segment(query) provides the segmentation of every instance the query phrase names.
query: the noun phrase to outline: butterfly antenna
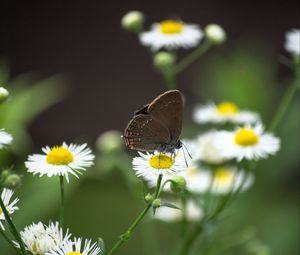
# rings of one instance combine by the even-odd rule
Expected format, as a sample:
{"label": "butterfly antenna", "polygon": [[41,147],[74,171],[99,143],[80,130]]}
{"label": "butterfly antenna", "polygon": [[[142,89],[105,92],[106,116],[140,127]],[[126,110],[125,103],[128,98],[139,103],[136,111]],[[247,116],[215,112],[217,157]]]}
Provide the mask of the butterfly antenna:
{"label": "butterfly antenna", "polygon": [[[192,159],[192,157],[184,143],[182,143],[183,146],[190,158]],[[184,150],[183,149],[183,151],[184,151]]]}
{"label": "butterfly antenna", "polygon": [[186,166],[187,168],[188,166],[188,162],[187,164],[186,156],[184,148],[182,148],[182,151],[183,153]]}

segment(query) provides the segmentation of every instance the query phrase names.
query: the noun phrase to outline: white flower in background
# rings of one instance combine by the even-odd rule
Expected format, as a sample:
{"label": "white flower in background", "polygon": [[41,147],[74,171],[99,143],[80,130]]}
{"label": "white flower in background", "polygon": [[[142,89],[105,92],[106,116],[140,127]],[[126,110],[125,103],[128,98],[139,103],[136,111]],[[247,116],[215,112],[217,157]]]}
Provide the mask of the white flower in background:
{"label": "white flower in background", "polygon": [[100,252],[100,248],[98,247],[97,243],[92,243],[91,240],[85,240],[84,244],[84,246],[81,238],[74,238],[74,242],[73,240],[68,240],[64,243],[61,245],[51,250],[50,252],[46,253],[46,255],[96,255]]}
{"label": "white flower in background", "polygon": [[270,155],[276,154],[280,148],[280,139],[276,137],[271,134],[264,132],[264,128],[262,124],[257,124],[253,127],[249,126],[240,127],[234,131],[219,131],[217,135],[217,139],[220,143],[216,143],[221,155],[226,158],[231,159],[236,158],[239,162],[243,159],[252,160],[257,160],[261,158],[266,158]]}
{"label": "white flower in background", "polygon": [[[10,201],[12,197],[14,192],[12,190],[4,188],[1,194],[1,197],[5,207],[9,214],[13,214],[14,212],[15,211],[19,209],[16,205],[20,199],[16,198],[12,201]],[[5,221],[5,217],[3,211],[3,210],[0,205],[0,226],[2,229],[3,230],[5,229],[3,223],[2,225],[2,221]]]}
{"label": "white flower in background", "polygon": [[293,55],[296,56],[300,56],[300,30],[298,29],[293,29],[286,33],[286,36],[285,49]]}
{"label": "white flower in background", "polygon": [[195,204],[195,202],[191,200],[188,200],[185,209],[182,208],[182,205],[180,202],[170,202],[175,205],[179,208],[181,208],[182,209],[176,209],[168,207],[161,207],[157,208],[155,215],[153,217],[156,219],[167,222],[177,222],[182,220],[183,214],[183,210],[185,210],[186,218],[189,221],[193,222],[201,220],[203,216],[203,212],[200,206]]}
{"label": "white flower in background", "polygon": [[254,175],[251,173],[247,173],[243,170],[239,170],[235,167],[220,167],[222,168],[217,168],[214,173],[211,173],[211,177],[213,181],[212,180],[211,192],[217,194],[225,194],[232,191],[236,191],[237,189],[241,187],[241,191],[243,191],[247,189],[253,184],[254,180]]}
{"label": "white flower in background", "polygon": [[3,146],[11,143],[13,139],[11,135],[7,133],[2,129],[0,129],[0,148],[4,147]]}
{"label": "white flower in background", "polygon": [[56,146],[51,148],[47,146],[41,149],[46,154],[36,154],[29,156],[27,161],[25,163],[28,172],[35,174],[39,174],[41,176],[46,175],[50,177],[58,175],[66,177],[67,182],[69,182],[68,174],[71,174],[79,178],[78,174],[81,174],[81,171],[85,171],[87,167],[93,165],[94,156],[91,151],[86,144],[81,145],[69,144],[64,143],[60,146]]}
{"label": "white flower in background", "polygon": [[217,146],[216,148],[216,143],[221,142],[217,140],[216,140],[218,132],[219,131],[210,131],[206,133],[203,133],[205,134],[199,136],[195,141],[197,145],[193,147],[197,148],[193,150],[193,159],[196,160],[200,160],[207,163],[214,164],[218,164],[222,163],[227,160],[221,155],[219,150]]}
{"label": "white flower in background", "polygon": [[211,103],[207,105],[201,106],[196,107],[194,111],[193,117],[194,121],[201,124],[206,123],[221,123],[230,122],[243,124],[252,123],[259,121],[260,119],[258,114],[250,111],[240,110],[237,105],[231,102],[222,102],[218,104]]}
{"label": "white flower in background", "polygon": [[[34,255],[44,255],[51,250],[56,248],[63,244],[69,239],[71,235],[67,231],[65,235],[63,235],[63,231],[59,226],[59,222],[51,223],[47,226],[40,222],[38,223],[33,223],[28,226],[26,226],[24,230],[19,233],[24,243],[26,249]],[[15,245],[18,247],[18,244]]]}
{"label": "white flower in background", "polygon": [[142,176],[146,180],[157,180],[158,174],[163,174],[165,178],[172,177],[187,168],[186,163],[182,153],[178,152],[175,155],[175,157],[170,154],[167,154],[156,152],[152,154],[147,152],[147,153],[138,152],[139,156],[134,158],[132,162],[133,168],[137,176]]}
{"label": "white flower in background", "polygon": [[168,50],[174,50],[180,48],[185,48],[187,49],[192,47],[196,47],[199,43],[203,36],[203,32],[198,25],[188,24],[182,22],[177,20],[165,20],[161,22],[153,24],[150,31],[141,33],[140,38],[141,43],[146,46],[150,46],[154,50],[158,50],[162,48],[166,48]]}

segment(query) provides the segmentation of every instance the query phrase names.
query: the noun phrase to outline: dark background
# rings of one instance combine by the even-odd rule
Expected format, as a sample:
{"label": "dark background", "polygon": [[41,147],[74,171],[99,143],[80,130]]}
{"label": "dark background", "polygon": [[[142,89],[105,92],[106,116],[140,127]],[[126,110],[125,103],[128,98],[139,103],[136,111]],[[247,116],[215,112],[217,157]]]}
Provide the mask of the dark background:
{"label": "dark background", "polygon": [[[9,61],[13,76],[26,72],[35,72],[43,78],[57,73],[66,75],[68,79],[68,97],[62,102],[48,110],[31,124],[30,131],[36,146],[52,143],[60,143],[62,137],[69,142],[76,137],[84,136],[92,141],[103,131],[110,129],[117,129],[122,130],[131,116],[134,110],[153,98],[165,89],[163,81],[158,73],[151,68],[151,60],[147,51],[140,46],[135,36],[122,30],[120,26],[120,18],[128,11],[134,9],[143,11],[146,15],[147,25],[174,15],[180,17],[187,22],[199,24],[203,27],[210,23],[217,23],[224,27],[228,35],[227,45],[221,46],[225,50],[233,42],[244,36],[256,36],[267,40],[275,58],[283,51],[284,33],[291,28],[299,26],[299,2],[295,0],[266,2],[256,1],[173,1],[1,1],[0,30],[0,57],[4,58]],[[179,88],[193,100],[192,92],[186,84],[190,83],[189,72],[197,72],[196,67],[192,67],[184,74],[180,76]]]}
{"label": "dark background", "polygon": [[[299,1],[214,1],[52,1],[0,1],[0,57],[10,64],[12,77],[18,77],[21,73],[35,72],[39,80],[59,73],[66,77],[67,96],[64,100],[40,114],[30,125],[29,129],[35,148],[30,147],[23,150],[15,171],[24,175],[24,183],[17,194],[20,199],[20,209],[13,217],[20,229],[32,222],[54,220],[58,219],[59,192],[56,178],[39,178],[25,173],[24,161],[29,153],[40,153],[40,146],[61,144],[62,140],[73,142],[80,138],[92,147],[96,155],[95,140],[103,131],[113,129],[123,130],[135,110],[152,99],[166,89],[162,76],[152,68],[152,61],[146,49],[140,46],[136,36],[121,29],[120,20],[127,11],[135,9],[146,13],[146,28],[153,22],[176,16],[187,22],[199,24],[203,27],[211,23],[217,23],[224,27],[228,36],[227,42],[219,47],[214,47],[189,68],[179,75],[178,87],[186,96],[185,118],[182,136],[192,133],[187,124],[190,119],[192,107],[198,102],[204,103],[208,100],[232,100],[242,107],[260,112],[267,126],[283,94],[293,77],[291,70],[279,63],[279,55],[291,57],[284,49],[285,33],[292,28],[299,27]],[[293,101],[276,133],[282,140],[282,147],[277,156],[258,163],[255,185],[242,196],[232,208],[232,217],[218,228],[219,242],[232,234],[239,235],[248,226],[256,228],[256,237],[269,247],[272,255],[299,254],[299,102],[298,98]],[[125,152],[128,166],[122,175],[116,171],[106,173],[101,155],[97,155],[96,166],[78,180],[73,177],[66,189],[66,223],[74,235],[93,238],[103,237],[108,248],[113,245],[118,235],[125,230],[144,205],[139,191],[138,203],[130,193],[124,177],[131,174],[131,158]],[[122,247],[120,254],[154,254],[141,230],[149,224],[145,221],[132,240]],[[154,233],[165,255],[171,246],[179,241],[176,226],[156,224]],[[13,133],[14,127],[3,127],[16,138],[11,146],[21,147],[23,141],[17,137],[23,127]],[[0,238],[0,254],[14,254]],[[102,155],[108,163],[115,163],[123,158],[112,159]],[[225,254],[243,254],[243,248]],[[194,125],[194,134],[198,134],[202,127]],[[12,93],[11,103],[16,102],[16,94]],[[186,51],[179,51],[180,58],[185,55]]]}

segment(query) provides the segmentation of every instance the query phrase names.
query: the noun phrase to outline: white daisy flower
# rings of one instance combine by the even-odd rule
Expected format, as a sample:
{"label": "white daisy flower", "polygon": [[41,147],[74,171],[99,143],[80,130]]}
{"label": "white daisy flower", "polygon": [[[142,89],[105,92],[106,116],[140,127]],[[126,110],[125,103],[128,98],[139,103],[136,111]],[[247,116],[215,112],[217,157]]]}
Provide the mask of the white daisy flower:
{"label": "white daisy flower", "polygon": [[240,110],[237,105],[231,102],[222,102],[217,105],[213,103],[207,105],[201,106],[196,107],[194,111],[193,117],[194,121],[201,124],[206,123],[221,123],[230,122],[243,124],[252,123],[256,122],[260,120],[260,118],[258,114],[250,111]]}
{"label": "white daisy flower", "polygon": [[97,255],[100,251],[100,247],[98,247],[97,243],[91,243],[91,240],[86,239],[83,246],[82,243],[83,243],[81,238],[74,238],[74,242],[73,240],[67,240],[66,242],[59,246],[51,250],[50,252],[46,253],[46,255]]}
{"label": "white daisy flower", "polygon": [[228,159],[236,158],[239,162],[243,159],[253,160],[257,160],[261,158],[266,158],[270,155],[274,155],[280,148],[280,139],[268,133],[264,133],[264,128],[262,124],[257,124],[253,127],[249,126],[240,127],[234,131],[219,131],[216,138],[218,142],[214,144],[219,150],[221,155]]}
{"label": "white daisy flower", "polygon": [[46,154],[35,154],[28,157],[28,161],[25,162],[26,167],[28,172],[35,174],[39,174],[41,176],[46,175],[50,177],[58,175],[65,176],[68,183],[69,181],[69,173],[79,178],[78,174],[81,174],[81,171],[85,171],[87,167],[93,165],[94,156],[91,151],[87,146],[87,144],[79,145],[72,144],[68,145],[64,143],[60,146],[56,146],[51,148],[47,146],[41,149]]}
{"label": "white daisy flower", "polygon": [[186,189],[191,192],[194,193],[203,193],[207,191],[211,183],[211,172],[204,169],[198,169],[200,168],[194,165],[195,166],[189,166],[187,170],[182,173],[182,175],[185,179],[186,181]]}
{"label": "white daisy flower", "polygon": [[[34,255],[38,255],[45,254],[53,249],[62,245],[70,238],[71,234],[68,234],[68,229],[64,236],[62,230],[59,226],[59,222],[51,223],[47,226],[40,222],[38,223],[33,223],[28,226],[26,226],[24,230],[19,233],[24,243],[26,249]],[[16,245],[18,248],[19,246],[17,243]]]}
{"label": "white daisy flower", "polygon": [[286,36],[285,49],[293,55],[296,56],[300,56],[300,30],[298,29],[293,29],[286,33]]}
{"label": "white daisy flower", "polygon": [[172,176],[176,175],[178,172],[183,171],[186,167],[186,163],[184,158],[181,153],[176,153],[175,157],[170,154],[166,154],[157,152],[151,154],[147,152],[147,153],[138,152],[139,156],[134,158],[132,162],[133,166],[137,176],[142,176],[146,180],[152,180],[156,179],[162,173],[166,178]]}
{"label": "white daisy flower", "polygon": [[188,24],[175,20],[165,20],[161,22],[153,24],[150,31],[141,33],[140,38],[141,43],[146,46],[150,46],[154,50],[158,50],[162,48],[166,48],[168,50],[172,50],[180,48],[185,48],[187,49],[192,47],[196,47],[199,43],[203,36],[203,32],[198,25]]}
{"label": "white daisy flower", "polygon": [[217,194],[225,194],[231,191],[236,191],[242,184],[241,191],[245,191],[247,189],[253,184],[254,180],[254,175],[251,173],[247,173],[243,170],[239,170],[235,167],[222,167],[217,169],[216,169],[214,173],[211,173],[212,181],[211,192]]}
{"label": "white daisy flower", "polygon": [[[153,217],[156,219],[167,222],[177,222],[182,220],[183,214],[182,204],[179,202],[172,202],[172,204],[175,204],[178,208],[182,208],[180,209],[176,209],[168,207],[161,207],[157,208],[155,215]],[[185,208],[186,218],[188,221],[193,222],[201,220],[203,216],[203,212],[200,206],[196,205],[194,201],[192,200],[188,200]]]}
{"label": "white daisy flower", "polygon": [[[16,205],[20,199],[16,198],[12,201],[10,201],[13,195],[13,190],[8,189],[4,188],[1,194],[1,197],[5,207],[9,214],[13,214],[14,212],[15,211],[19,209]],[[5,221],[5,217],[3,211],[3,210],[0,205],[0,228],[1,226],[2,230],[5,230],[4,226],[2,222],[3,221]]]}
{"label": "white daisy flower", "polygon": [[219,164],[224,162],[227,160],[220,153],[219,148],[214,145],[218,142],[217,137],[218,131],[210,131],[201,135],[194,141],[195,145],[193,147],[193,153],[192,155],[194,160],[200,160],[207,163],[212,164]]}
{"label": "white daisy flower", "polygon": [[4,147],[3,146],[11,143],[13,139],[11,135],[7,133],[2,129],[0,129],[0,148]]}

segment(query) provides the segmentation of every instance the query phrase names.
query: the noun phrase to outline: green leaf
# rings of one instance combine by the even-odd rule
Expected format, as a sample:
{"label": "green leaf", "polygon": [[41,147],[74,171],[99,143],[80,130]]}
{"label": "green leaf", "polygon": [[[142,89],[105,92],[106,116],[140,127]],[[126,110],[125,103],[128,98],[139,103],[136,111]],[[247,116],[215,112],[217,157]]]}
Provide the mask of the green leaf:
{"label": "green leaf", "polygon": [[167,207],[180,210],[182,209],[177,206],[171,203],[166,202],[162,202],[161,205],[161,207]]}

